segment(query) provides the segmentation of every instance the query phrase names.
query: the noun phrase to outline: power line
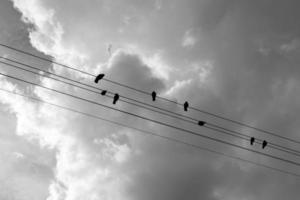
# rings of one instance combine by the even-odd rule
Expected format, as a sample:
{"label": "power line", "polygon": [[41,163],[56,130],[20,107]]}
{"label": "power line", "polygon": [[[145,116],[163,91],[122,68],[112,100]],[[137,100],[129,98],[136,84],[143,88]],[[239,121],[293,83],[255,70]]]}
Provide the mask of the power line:
{"label": "power line", "polygon": [[[80,82],[73,79],[68,78],[64,76],[58,75],[54,73],[49,72],[33,66],[20,62],[19,62],[15,60],[0,56],[0,58],[7,60],[11,62],[16,63],[23,66],[49,74],[75,83],[86,86],[87,87],[92,88],[96,90],[98,90],[102,92],[104,89]],[[125,99],[141,104],[157,109],[160,111],[162,110],[162,111],[183,117],[187,119],[194,120],[192,121],[198,122],[198,120],[182,114],[174,112],[171,111],[148,103],[139,101],[135,99],[121,95],[119,96]],[[10,64],[0,61],[1,63],[17,68],[22,69],[24,68],[17,67],[14,65]],[[114,94],[114,93],[108,90],[105,90],[109,94],[115,95]],[[102,94],[100,93],[98,92],[98,94]],[[192,123],[195,123],[193,122],[189,121]],[[37,74],[40,75],[42,74]],[[181,117],[180,119],[182,119]]]}
{"label": "power line", "polygon": [[164,126],[187,133],[193,135],[197,136],[210,140],[221,143],[238,148],[244,150],[254,153],[258,154],[288,163],[292,164],[293,165],[300,166],[300,163],[294,161],[279,157],[269,154],[261,152],[251,149],[232,143],[219,139],[209,136],[205,135],[189,130],[172,125],[159,121],[149,118],[136,114],[126,111],[109,106],[81,97],[80,97],[54,89],[24,80],[19,78],[1,73],[0,74],[0,75],[13,79],[42,88],[71,97],[80,100],[96,105],[100,106],[104,108],[120,112],[135,117],[154,123]]}
{"label": "power line", "polygon": [[[272,142],[268,142],[268,146],[271,148],[286,152],[286,153],[290,153],[297,156],[300,156],[300,152],[297,150],[286,147],[276,144]],[[250,135],[244,134],[240,132],[228,129],[214,124],[208,123],[207,124],[207,125],[212,126],[214,126],[210,128],[217,129],[219,131],[224,133],[224,132],[228,133],[229,132],[239,135],[241,135],[248,138],[247,140],[248,140],[252,137]],[[262,144],[263,142],[264,141],[258,138],[256,138],[254,139],[258,141],[256,143]],[[208,126],[203,126],[206,127]]]}
{"label": "power line", "polygon": [[165,136],[155,133],[127,125],[116,121],[94,115],[84,112],[76,110],[72,108],[56,104],[43,100],[29,96],[15,92],[0,88],[0,90],[8,93],[24,97],[28,99],[32,99],[32,100],[56,107],[57,108],[75,113],[79,114],[99,120],[112,124],[131,129],[139,132],[145,134],[165,139],[173,142],[182,144],[200,150],[209,152],[215,154],[219,155],[243,162],[262,167],[276,171],[294,176],[298,178],[300,177],[300,175],[292,172],[276,168],[263,164],[248,160],[238,157],[227,154],[206,148],[199,145],[197,145],[182,141],[171,137]]}
{"label": "power line", "polygon": [[[219,128],[221,129],[215,128],[217,127],[213,127],[203,126],[205,127],[212,130],[226,134],[231,135],[235,137],[249,142],[249,139],[251,138],[243,138],[242,136],[238,135],[237,134],[241,134],[241,133],[234,131],[221,127]],[[287,153],[292,154],[296,156],[300,157],[300,155],[298,151],[290,148],[279,145],[269,142],[268,143],[268,147],[274,149]],[[263,140],[255,138],[257,141],[255,142],[261,145],[263,144]],[[236,134],[232,134],[231,132],[236,133],[238,133]],[[243,133],[242,135],[244,135]]]}
{"label": "power line", "polygon": [[[273,132],[267,131],[260,128],[255,127],[248,124],[244,123],[219,115],[200,109],[190,106],[189,108],[195,111],[197,111],[211,116],[217,118],[242,126],[267,134],[295,143],[300,144],[299,140],[294,139],[280,135]],[[81,70],[75,68],[43,57],[35,55],[35,54],[24,51],[7,45],[3,44],[0,43],[0,46],[16,51],[23,54],[28,55],[41,60],[52,63],[83,74],[90,76],[94,78],[96,77],[95,75],[85,71]],[[143,94],[150,95],[150,93],[133,87],[127,85],[122,83],[105,78],[103,78],[103,80],[120,86]],[[157,96],[157,98],[169,102],[182,106],[184,104],[165,98],[166,97]]]}
{"label": "power line", "polygon": [[[242,140],[247,141],[251,138],[251,136],[235,131],[227,129],[211,123],[205,123],[210,126],[203,125],[203,127],[207,128],[216,132],[222,133],[225,134],[238,138]],[[31,73],[36,75],[41,76],[60,82],[91,92],[98,94],[102,94],[99,92],[67,82],[35,72],[14,65],[1,61],[0,62],[0,63]],[[30,68],[44,72],[76,83],[99,90],[104,91],[103,89],[100,89],[87,84],[82,83],[69,78],[45,71],[35,67],[13,60],[6,58],[0,56],[0,58],[2,58]],[[196,125],[199,120],[193,118],[189,118],[195,121],[197,122],[195,122],[188,120],[172,115],[162,112],[158,110],[154,110],[150,108],[120,99],[120,101],[124,102],[128,104],[149,110],[153,112],[159,113],[177,119]],[[296,156],[300,157],[300,152],[296,150],[276,144],[269,142],[269,147],[283,152],[292,154]],[[161,109],[167,112],[169,112],[176,115],[177,114],[184,117],[189,117],[187,116],[178,114],[171,111],[163,109],[164,108],[155,107],[154,105],[154,108]],[[258,138],[256,138],[258,144],[262,144],[262,140]],[[105,95],[112,99],[113,97],[114,96]],[[113,94],[112,92],[108,91],[106,93]],[[123,96],[122,97],[129,99],[127,97]],[[144,103],[137,101],[138,102],[142,104]]]}

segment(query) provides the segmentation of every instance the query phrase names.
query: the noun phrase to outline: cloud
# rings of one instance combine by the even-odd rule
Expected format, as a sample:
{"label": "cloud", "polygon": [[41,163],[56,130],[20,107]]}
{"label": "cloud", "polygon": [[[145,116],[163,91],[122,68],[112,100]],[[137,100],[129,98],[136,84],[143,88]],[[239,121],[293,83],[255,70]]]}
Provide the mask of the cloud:
{"label": "cloud", "polygon": [[280,48],[283,52],[290,53],[288,52],[294,51],[298,49],[299,49],[299,47],[300,43],[298,39],[296,39],[292,40],[290,43],[284,44],[282,44]]}
{"label": "cloud", "polygon": [[[117,163],[123,163],[127,160],[131,153],[131,149],[129,143],[116,143],[118,136],[113,140],[108,137],[113,133],[117,134],[114,129],[107,125],[103,124],[100,132],[94,133],[99,126],[99,122],[92,121],[81,116],[76,116],[72,113],[62,112],[45,105],[36,106],[26,101],[14,101],[9,98],[6,102],[11,106],[13,112],[17,114],[18,133],[23,135],[28,138],[35,138],[40,141],[41,145],[54,149],[56,153],[55,179],[49,187],[49,199],[65,199],[63,198],[76,199],[87,198],[120,199],[128,178],[123,172],[119,172],[117,168]],[[59,60],[63,57],[67,57],[66,63],[77,64],[77,61],[84,63],[85,59],[79,59],[81,54],[64,47],[59,34],[54,34],[63,32],[53,14],[49,14],[46,20],[39,19],[41,13],[28,13],[27,11],[31,3],[37,7],[41,5],[30,2],[24,6],[22,2],[15,2],[15,6],[22,12],[26,21],[34,24],[37,28],[30,32],[32,44],[38,49],[54,57]],[[141,56],[137,54],[126,53],[126,51],[119,51],[114,54],[108,68],[108,72],[110,76],[125,82],[130,80],[129,84],[134,85],[139,85],[146,90],[153,89],[162,90],[164,86],[163,82],[156,77],[155,73],[160,73],[152,70]],[[89,105],[70,101],[70,99],[60,96],[55,95],[41,88],[35,87],[33,93],[42,99],[64,105],[69,105],[72,107],[80,107],[84,112],[94,108]],[[64,87],[52,81],[42,78],[41,83],[51,88],[57,88],[69,92],[73,90],[72,88]],[[65,73],[75,77],[77,76],[65,70],[54,67],[55,73]],[[113,116],[117,119],[121,117],[105,110],[107,116]],[[158,56],[148,63],[160,62]],[[36,9],[48,13],[54,13],[52,10]],[[32,106],[27,111],[25,105]],[[101,145],[93,143],[100,140]],[[119,193],[114,192],[116,188],[119,188]],[[86,94],[82,91],[78,91],[82,95]],[[122,78],[118,74],[123,74]],[[22,103],[22,107],[17,105]],[[95,113],[101,113],[99,110]]]}
{"label": "cloud", "polygon": [[[22,1],[15,0],[14,5],[22,14],[24,21],[31,24],[35,28],[29,30],[30,40],[34,47],[61,62],[75,66],[79,69],[97,73],[104,71],[107,77],[147,91],[157,90],[161,94],[169,94],[170,98],[187,99],[194,107],[198,107],[265,128],[271,127],[278,132],[296,138],[298,127],[299,94],[298,68],[287,64],[284,56],[274,49],[295,39],[298,31],[293,18],[297,19],[296,2],[275,2],[276,8],[268,1],[257,3],[242,1],[165,1],[158,5],[157,1],[150,1],[146,3],[115,1],[100,1],[94,4],[78,1],[67,2],[55,1]],[[134,131],[114,126],[75,114],[58,110],[46,105],[2,95],[2,102],[8,105],[17,118],[17,133],[27,139],[37,139],[43,148],[51,148],[55,153],[56,157],[54,177],[49,187],[49,200],[68,199],[209,199],[238,199],[242,198],[255,199],[280,199],[279,187],[285,189],[287,195],[296,196],[298,183],[293,179],[258,168],[254,168],[219,157],[201,153],[187,147],[147,137],[141,137]],[[287,169],[287,165],[239,151],[194,137],[188,137],[172,130],[113,112],[34,87],[31,93],[42,99],[79,109],[85,112],[103,116],[142,128],[212,148],[224,152],[228,152]],[[111,106],[110,100],[76,89],[41,78],[39,83],[67,92],[71,92]],[[173,119],[165,118],[149,112],[120,103],[117,107],[200,132],[198,128]],[[149,101],[149,97],[138,94],[101,82],[99,87],[103,87],[143,101]],[[74,78],[91,82],[90,77],[82,76],[53,65],[53,72]],[[190,115],[212,121],[239,131],[243,129],[191,111]],[[179,112],[183,109],[158,101],[157,105]],[[3,79],[1,85],[19,90],[20,86],[15,86]],[[221,135],[201,129],[202,133],[224,139]],[[108,57],[106,44],[112,44],[112,55]],[[271,50],[263,55],[258,50],[260,46]],[[186,30],[201,30],[201,34],[193,33]],[[182,48],[184,44],[194,46],[190,49]],[[287,16],[281,15],[280,9],[286,10]],[[272,137],[264,136],[269,140],[280,142]],[[225,138],[231,142],[239,142],[231,138]],[[297,61],[296,55],[292,55],[291,60]],[[256,136],[263,136],[256,133],[245,130]],[[270,194],[270,188],[275,192]],[[135,47],[134,51],[128,47]]]}
{"label": "cloud", "polygon": [[183,37],[182,42],[182,46],[185,47],[190,47],[194,46],[197,42],[197,38],[193,35],[192,30],[187,30],[189,31],[186,31]]}
{"label": "cloud", "polygon": [[[22,118],[23,112],[28,113],[27,117],[30,117],[29,111],[30,113],[33,107],[28,103],[26,103],[19,98],[1,91],[1,103],[5,105],[10,104],[11,106],[9,111],[6,106],[1,106],[1,120],[5,125],[0,129],[1,141],[1,152],[0,157],[2,164],[0,168],[0,183],[1,187],[0,192],[0,197],[4,199],[18,199],[25,200],[47,198],[47,188],[53,175],[51,170],[55,163],[52,152],[48,149],[40,149],[34,140],[27,140],[14,134],[18,133],[19,135],[26,134],[26,130],[20,130],[20,128],[26,127],[19,123],[25,123],[30,124]],[[3,79],[1,81],[1,89],[6,84],[5,88],[16,88],[12,84],[5,83]],[[15,124],[13,122],[16,116],[18,119],[17,130],[15,130]],[[14,106],[10,103],[14,101]],[[19,111],[15,114],[15,109]]]}
{"label": "cloud", "polygon": [[181,90],[188,88],[188,86],[191,82],[191,78],[190,80],[178,81],[175,82],[174,86],[169,89],[166,93],[168,96],[174,96],[175,91],[176,92],[179,93],[183,91]]}
{"label": "cloud", "polygon": [[[61,25],[54,19],[54,9],[45,9],[40,1],[32,0],[25,3],[21,1],[13,1],[15,7],[23,13],[22,18],[25,22],[33,25],[33,31],[31,31],[29,36],[32,44],[40,51],[49,55],[50,49],[54,49],[58,52],[60,48],[58,47],[60,40],[61,36],[63,32]],[[57,54],[61,54],[59,51]]]}

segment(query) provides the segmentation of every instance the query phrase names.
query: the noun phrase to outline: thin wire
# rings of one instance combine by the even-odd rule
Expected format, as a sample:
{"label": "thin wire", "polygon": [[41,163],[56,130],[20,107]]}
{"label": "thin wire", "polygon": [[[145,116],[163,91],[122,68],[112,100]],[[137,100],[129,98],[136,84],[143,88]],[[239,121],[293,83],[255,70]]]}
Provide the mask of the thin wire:
{"label": "thin wire", "polygon": [[[189,108],[192,110],[200,112],[214,117],[217,118],[239,125],[267,134],[295,143],[300,144],[300,141],[298,140],[283,136],[280,135],[273,132],[267,131],[260,128],[255,127],[248,124],[247,124],[219,115],[200,109],[190,106]],[[31,56],[35,58],[55,64],[75,71],[95,78],[96,76],[88,72],[80,70],[58,62],[45,58],[36,55],[19,49],[3,44],[0,43],[0,46],[16,51],[23,54]],[[111,80],[104,77],[103,80],[132,90],[143,94],[150,95],[150,93],[130,86]],[[159,96],[156,98],[182,106],[184,104]]]}
{"label": "thin wire", "polygon": [[[0,56],[0,58],[4,59],[17,64],[25,66],[29,68],[44,72],[45,73],[61,78],[62,78],[75,83],[89,87],[100,91],[104,91],[104,89],[80,82],[73,79],[68,78],[64,76],[57,75],[57,74],[46,71],[36,67],[31,66],[21,62],[11,59]],[[185,115],[179,113],[173,112],[169,110],[149,104],[145,102],[138,101],[138,100],[127,97],[120,94],[120,98],[121,97],[128,100],[144,105],[155,108],[156,109],[176,115],[183,117],[187,119],[193,120],[196,122],[198,122],[198,120]],[[16,67],[17,66],[13,65],[0,61],[1,63],[12,66],[12,67]],[[115,93],[112,92],[106,89],[107,93],[114,95]],[[100,94],[102,93],[97,93]],[[122,101],[121,99],[120,101]],[[182,119],[181,117],[180,119]],[[192,121],[191,123],[193,123]]]}
{"label": "thin wire", "polygon": [[[247,141],[252,137],[250,136],[236,131],[230,130],[225,128],[211,123],[207,123],[207,125],[209,125],[213,127],[209,127],[205,125],[203,127],[213,130],[217,132],[225,134]],[[14,65],[1,61],[0,62],[0,63],[4,64],[8,66],[12,67],[40,76],[70,85],[84,90],[98,94],[102,94],[98,92],[84,87],[83,87],[67,82],[35,72]],[[149,110],[153,112],[159,113],[170,117],[185,121],[194,125],[198,125],[196,122],[200,121],[199,120],[192,118],[191,119],[195,121],[195,122],[188,120],[172,115],[156,110],[137,104],[120,99],[120,101],[124,102],[128,104]],[[269,145],[268,146],[274,149],[295,155],[296,156],[300,157],[300,152],[296,150],[269,142],[268,141]],[[84,84],[75,80],[67,78],[63,76],[57,75],[53,73],[42,70],[40,70],[40,71],[71,81],[80,84],[88,86],[93,87],[87,84]],[[38,70],[40,69],[17,61],[6,58],[0,56],[0,58],[2,58],[33,69]],[[262,144],[262,140],[258,138],[256,138],[258,144]],[[178,114],[168,110],[162,109],[173,114]],[[113,99],[113,96],[105,95],[108,97],[112,99]],[[113,94],[112,92],[108,91],[106,93]],[[103,89],[100,89],[95,87],[95,89],[97,89],[103,91]],[[161,109],[158,107],[154,107],[159,109]],[[141,103],[143,102],[138,102]]]}
{"label": "thin wire", "polygon": [[[292,149],[291,150],[293,151],[287,150],[286,149],[291,149],[286,147],[285,147],[271,143],[268,143],[268,147],[274,149],[287,153],[292,154],[298,157],[300,157],[299,153],[293,152],[295,151],[297,151]],[[229,132],[212,127],[204,126],[205,127],[209,129],[214,130],[216,132],[218,132],[234,136],[238,138],[249,142],[249,140],[242,137],[238,135],[233,134]],[[255,142],[262,145],[263,144],[262,140],[257,139],[259,140]],[[224,129],[227,130],[229,129]],[[231,131],[234,132],[236,131]]]}
{"label": "thin wire", "polygon": [[[1,61],[0,62],[0,63],[4,64],[8,66],[12,67],[35,74],[39,76],[41,76],[60,82],[85,90],[101,95],[101,92],[99,92],[83,87],[77,85],[61,80],[51,77],[46,76],[42,74],[25,69],[12,64]],[[160,110],[155,110],[144,106],[120,99],[119,101],[123,102],[142,108],[155,112],[162,114],[178,119],[194,124],[195,124],[195,122],[188,120],[184,119],[180,117],[168,114],[160,111],[161,110],[171,113],[176,115],[177,113],[164,109],[159,107],[153,106],[150,104],[145,104],[146,105],[150,107],[153,107]],[[8,60],[12,62],[15,62],[19,64],[24,65],[27,67],[35,69],[58,77],[61,78],[89,87],[102,91],[107,91],[108,94],[110,94],[114,95],[114,93],[109,91],[110,90],[105,90],[100,88],[94,87],[90,85],[82,83],[78,81],[62,76],[49,72],[42,70],[38,68],[32,67],[28,65],[17,62],[0,56],[0,58],[3,58]],[[140,104],[144,104],[145,103],[136,100],[134,99],[128,98],[122,95],[118,95],[121,97],[125,99],[127,99],[140,103]],[[106,95],[104,95],[110,97],[108,98],[113,98],[113,96]],[[189,117],[187,116],[178,114],[180,115],[178,116]],[[197,122],[198,120],[191,118]]]}
{"label": "thin wire", "polygon": [[[300,156],[300,152],[298,150],[292,149],[291,148],[282,146],[268,141],[268,146],[275,149],[286,152],[286,153],[290,153],[299,157]],[[204,126],[207,127],[207,125],[211,126],[216,129],[221,129],[220,132],[227,132],[234,133],[235,136],[235,134],[244,136],[248,138],[248,139],[252,137],[251,136],[244,134],[240,132],[228,129],[211,123],[206,123],[208,124]],[[258,142],[255,143],[262,144],[263,140],[259,139],[260,138],[256,138],[254,139]]]}
{"label": "thin wire", "polygon": [[165,136],[145,130],[137,128],[115,121],[105,118],[94,115],[80,111],[64,106],[56,104],[43,100],[29,96],[15,92],[0,88],[0,90],[5,92],[24,97],[28,99],[30,99],[49,105],[53,106],[57,108],[75,113],[79,114],[99,120],[112,124],[113,124],[130,129],[135,130],[141,133],[165,139],[173,142],[178,143],[204,151],[230,158],[236,160],[254,165],[265,168],[282,173],[291,175],[297,177],[295,178],[300,178],[300,175],[295,173],[280,169],[276,168],[263,164],[248,160],[238,157],[227,154],[206,148],[199,145],[197,145],[186,142],[173,138]]}
{"label": "thin wire", "polygon": [[59,63],[49,59],[41,57],[42,56],[38,56],[34,54],[28,52],[15,48],[12,47],[7,45],[3,44],[0,43],[0,46],[6,47],[7,48],[21,53],[24,54],[37,58],[44,61],[53,63],[55,64],[69,69],[72,70],[79,72],[86,75],[93,76],[94,76],[94,75],[84,71],[76,69],[77,68],[70,67],[66,65]]}
{"label": "thin wire", "polygon": [[96,105],[112,110],[120,112],[126,114],[151,122],[164,126],[187,133],[193,135],[197,136],[210,140],[228,145],[244,150],[258,154],[288,163],[292,164],[293,165],[300,166],[300,163],[290,160],[279,157],[269,154],[261,152],[251,149],[232,143],[226,141],[202,134],[172,125],[159,121],[142,116],[126,111],[109,106],[87,99],[70,94],[50,88],[34,83],[25,80],[12,76],[1,73],[0,74],[0,75],[13,79],[39,87],[52,91],[71,97],[77,99]]}

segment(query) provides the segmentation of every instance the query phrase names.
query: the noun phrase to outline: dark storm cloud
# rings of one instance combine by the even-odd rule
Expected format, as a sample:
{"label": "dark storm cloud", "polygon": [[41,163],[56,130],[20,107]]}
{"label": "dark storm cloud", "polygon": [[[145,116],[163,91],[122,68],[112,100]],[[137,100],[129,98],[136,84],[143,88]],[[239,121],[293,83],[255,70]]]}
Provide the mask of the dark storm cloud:
{"label": "dark storm cloud", "polygon": [[[202,7],[193,7],[200,10],[199,14],[195,12],[199,19],[197,24],[202,32],[201,38],[204,43],[198,45],[190,58],[194,59],[205,50],[208,58],[214,60],[214,66],[209,79],[213,80],[212,92],[200,86],[198,80],[193,80],[192,84],[183,89],[190,92],[186,98],[197,102],[194,96],[195,92],[199,94],[199,103],[194,104],[213,112],[223,114],[248,123],[271,130],[285,136],[290,136],[299,139],[298,128],[299,117],[296,115],[299,111],[299,85],[299,70],[296,65],[297,55],[290,52],[289,56],[283,54],[281,46],[287,44],[298,39],[300,26],[297,20],[300,14],[297,10],[299,4],[298,1],[232,1],[228,2],[213,1]],[[241,171],[236,167],[225,166],[222,170],[224,174],[231,173],[231,176],[211,176],[206,183],[207,177],[203,177],[201,184],[197,188],[197,184],[189,187],[200,189],[204,185],[208,188],[214,188],[219,179],[223,180],[221,184],[225,191],[219,199],[244,198],[254,199],[261,198],[268,199],[270,198],[281,199],[283,194],[295,199],[297,195],[296,187],[300,184],[296,182],[290,185],[280,184],[276,186],[271,184],[280,180],[275,176],[269,176],[265,170],[257,170],[250,172]],[[137,199],[147,196],[151,198],[158,198],[162,196],[166,199],[179,199],[184,192],[184,183],[177,188],[177,181],[171,178],[181,173],[172,172],[172,169],[164,169],[165,180],[171,180],[163,186],[154,181],[160,179],[160,168],[157,175],[145,175],[139,180],[144,183],[150,182],[142,188],[151,187],[150,192],[146,189],[143,194],[138,195]],[[197,172],[192,170],[183,171],[182,180],[186,177],[196,176]],[[209,189],[200,196],[208,200],[213,191]],[[280,192],[269,193],[270,188],[278,188],[283,188]],[[197,193],[192,193],[191,199],[198,199]],[[262,53],[262,47],[269,50],[268,54]],[[288,145],[284,142],[272,138],[273,141]],[[185,162],[186,169],[193,163]],[[172,188],[173,192],[168,192],[168,188]],[[272,164],[271,160],[263,160]],[[172,174],[168,179],[168,171]],[[260,137],[270,138],[261,134]],[[254,136],[259,134],[251,132]],[[240,182],[246,183],[239,186]],[[161,195],[152,196],[157,193]],[[166,187],[166,192],[162,191]],[[186,69],[182,66],[181,70]],[[289,182],[288,178],[284,180]],[[237,130],[242,130],[236,127]]]}
{"label": "dark storm cloud", "polygon": [[134,54],[130,55],[130,53],[122,52],[117,53],[115,58],[111,64],[107,74],[111,79],[122,83],[126,83],[132,86],[142,88],[142,90],[149,91],[157,90],[157,92],[162,91],[165,87],[163,81],[158,78],[156,78],[151,69],[147,64],[143,62],[139,56]]}

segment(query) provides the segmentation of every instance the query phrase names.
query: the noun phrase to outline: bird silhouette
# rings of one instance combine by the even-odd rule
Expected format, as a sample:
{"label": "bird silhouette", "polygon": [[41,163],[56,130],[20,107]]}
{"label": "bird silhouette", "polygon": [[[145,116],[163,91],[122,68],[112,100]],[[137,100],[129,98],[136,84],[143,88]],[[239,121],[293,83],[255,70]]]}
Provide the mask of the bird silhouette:
{"label": "bird silhouette", "polygon": [[107,91],[108,90],[104,90],[101,92],[101,95],[104,95],[102,96],[106,95]]}
{"label": "bird silhouette", "polygon": [[116,93],[114,96],[113,100],[113,104],[117,104],[115,103],[117,102],[119,98],[119,94]]}
{"label": "bird silhouette", "polygon": [[184,104],[184,111],[187,111],[189,106],[189,103],[186,101]]}
{"label": "bird silhouette", "polygon": [[152,95],[152,100],[155,101],[156,99],[156,92],[154,90],[151,95]]}
{"label": "bird silhouette", "polygon": [[268,144],[266,140],[264,140],[262,144],[262,148],[264,149],[267,145]]}
{"label": "bird silhouette", "polygon": [[253,145],[255,141],[255,138],[253,137],[251,137],[250,142],[251,145]]}
{"label": "bird silhouette", "polygon": [[204,121],[199,121],[198,124],[199,126],[203,126],[207,123]]}
{"label": "bird silhouette", "polygon": [[104,74],[100,74],[98,75],[97,75],[94,81],[96,83],[97,83],[106,75]]}

